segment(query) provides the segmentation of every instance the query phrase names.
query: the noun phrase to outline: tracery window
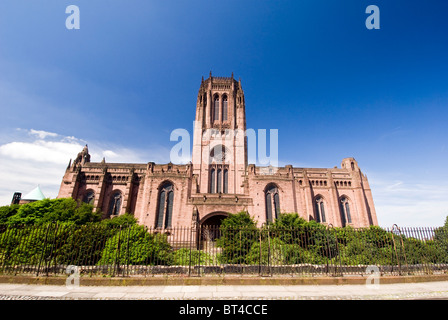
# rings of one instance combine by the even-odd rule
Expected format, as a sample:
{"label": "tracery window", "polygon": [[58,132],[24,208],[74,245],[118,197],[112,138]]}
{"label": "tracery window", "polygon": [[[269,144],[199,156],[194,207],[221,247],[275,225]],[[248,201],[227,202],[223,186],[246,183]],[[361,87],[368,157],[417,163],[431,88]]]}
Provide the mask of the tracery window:
{"label": "tracery window", "polygon": [[265,192],[266,212],[266,221],[269,222],[273,222],[279,216],[280,212],[280,208],[279,193],[278,188],[274,185],[272,185],[267,188]]}
{"label": "tracery window", "polygon": [[83,198],[83,202],[88,204],[93,205],[94,203],[95,193],[91,190],[90,190],[86,192]]}
{"label": "tracery window", "polygon": [[210,153],[210,158],[209,181],[209,193],[228,193],[228,170],[229,168],[227,164],[225,164],[226,160],[226,149],[223,145],[219,145],[214,147]]}
{"label": "tracery window", "polygon": [[122,199],[122,195],[120,191],[116,191],[111,197],[109,205],[108,214],[109,217],[115,215],[119,215],[120,209],[121,209]]}
{"label": "tracery window", "polygon": [[210,172],[210,181],[209,185],[210,185],[209,193],[215,193],[216,189],[216,171],[214,167],[211,167]]}
{"label": "tracery window", "polygon": [[174,188],[172,182],[165,182],[161,187],[159,191],[158,200],[158,204],[156,222],[156,228],[167,228],[171,227],[172,219],[173,206],[174,194]]}
{"label": "tracery window", "polygon": [[222,121],[227,121],[228,119],[228,105],[227,96],[225,95],[223,96],[223,100],[222,117]]}
{"label": "tracery window", "polygon": [[317,196],[315,200],[315,205],[316,221],[322,223],[322,222],[325,223],[326,222],[325,209],[324,201],[322,197],[321,196]]}
{"label": "tracery window", "polygon": [[346,197],[342,197],[340,201],[340,206],[342,222],[342,226],[345,226],[348,222],[348,224],[352,223],[352,219],[351,217],[349,201]]}
{"label": "tracery window", "polygon": [[223,164],[212,164],[210,165],[209,184],[209,193],[228,193],[228,166]]}
{"label": "tracery window", "polygon": [[213,111],[213,121],[219,121],[219,96],[217,95],[214,96]]}

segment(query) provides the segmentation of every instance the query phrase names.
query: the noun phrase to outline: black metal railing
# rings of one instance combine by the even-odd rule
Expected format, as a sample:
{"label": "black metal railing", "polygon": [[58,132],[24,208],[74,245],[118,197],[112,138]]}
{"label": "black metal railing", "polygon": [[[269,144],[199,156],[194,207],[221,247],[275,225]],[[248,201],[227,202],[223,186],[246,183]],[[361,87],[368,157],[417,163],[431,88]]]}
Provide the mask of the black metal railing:
{"label": "black metal railing", "polygon": [[0,226],[0,274],[64,275],[70,267],[75,266],[80,273],[86,275],[133,276],[147,276],[161,274],[182,274],[192,276],[212,274],[249,274],[267,276],[278,274],[297,276],[306,275],[326,275],[337,276],[349,274],[368,274],[374,265],[381,274],[401,275],[446,273],[448,269],[448,234],[446,228],[400,228],[395,225],[391,228],[335,228],[331,226],[280,228],[268,225],[260,228],[224,228],[217,226],[178,227],[165,230],[151,229],[138,225],[124,225],[117,227],[99,224],[77,226],[65,224],[52,223],[38,226]]}

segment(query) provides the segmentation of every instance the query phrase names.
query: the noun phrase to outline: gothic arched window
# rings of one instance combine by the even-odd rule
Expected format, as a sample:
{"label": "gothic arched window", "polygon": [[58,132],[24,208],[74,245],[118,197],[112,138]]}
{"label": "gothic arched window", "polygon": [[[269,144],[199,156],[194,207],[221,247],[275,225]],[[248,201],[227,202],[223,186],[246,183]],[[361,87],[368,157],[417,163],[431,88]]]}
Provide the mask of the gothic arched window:
{"label": "gothic arched window", "polygon": [[272,185],[267,188],[265,192],[266,206],[266,221],[268,222],[272,222],[277,218],[280,213],[279,193],[278,188],[274,185]]}
{"label": "gothic arched window", "polygon": [[93,205],[94,203],[95,193],[91,190],[90,190],[86,192],[83,198],[83,202],[88,204]]}
{"label": "gothic arched window", "polygon": [[172,217],[173,206],[174,194],[174,188],[172,183],[166,181],[159,190],[158,201],[157,215],[156,222],[156,228],[167,228],[171,227]]}
{"label": "gothic arched window", "polygon": [[228,102],[227,97],[225,94],[223,97],[222,118],[222,120],[225,121],[229,120],[228,119]]}
{"label": "gothic arched window", "polygon": [[224,145],[217,145],[211,150],[210,155],[210,160],[209,187],[209,193],[228,193],[228,165],[226,165],[227,154],[226,149]]}
{"label": "gothic arched window", "polygon": [[221,165],[213,164],[210,166],[209,183],[209,193],[228,193],[228,166],[226,165]]}
{"label": "gothic arched window", "polygon": [[340,206],[342,222],[342,226],[344,226],[348,223],[352,223],[349,201],[345,196],[341,198],[340,202]]}
{"label": "gothic arched window", "polygon": [[210,193],[215,193],[216,191],[216,176],[215,172],[216,172],[214,168],[211,168],[210,173]]}
{"label": "gothic arched window", "polygon": [[226,168],[224,169],[223,186],[223,193],[228,193],[228,169]]}
{"label": "gothic arched window", "polygon": [[326,222],[325,209],[324,201],[322,197],[320,196],[318,196],[315,200],[315,201],[316,221],[325,223]]}
{"label": "gothic arched window", "polygon": [[108,212],[108,216],[119,215],[119,214],[121,208],[122,200],[122,196],[120,191],[117,191],[113,193],[110,199],[109,207]]}
{"label": "gothic arched window", "polygon": [[222,170],[223,169],[219,168],[217,170],[217,193],[221,193],[222,191]]}
{"label": "gothic arched window", "polygon": [[214,96],[213,107],[213,121],[219,121],[219,96],[217,95]]}

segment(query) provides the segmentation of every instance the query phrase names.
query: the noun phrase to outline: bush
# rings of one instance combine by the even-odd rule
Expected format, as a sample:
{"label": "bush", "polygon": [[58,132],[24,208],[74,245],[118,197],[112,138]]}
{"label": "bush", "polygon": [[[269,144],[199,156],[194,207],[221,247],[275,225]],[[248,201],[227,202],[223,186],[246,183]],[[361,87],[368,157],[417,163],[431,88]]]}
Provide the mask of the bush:
{"label": "bush", "polygon": [[139,225],[135,225],[123,229],[107,240],[100,259],[98,265],[126,264],[135,265],[168,265],[172,263],[172,249],[165,234],[150,234],[145,227]]}
{"label": "bush", "polygon": [[[272,265],[279,265],[287,263],[286,259],[287,253],[286,254],[287,245],[278,238],[271,239],[265,239],[260,242],[254,242],[251,247],[247,257],[247,263],[251,264]],[[261,254],[259,253],[261,248]]]}
{"label": "bush", "polygon": [[0,251],[3,258],[2,263],[8,265],[14,264],[15,265],[25,264],[32,265],[37,265],[38,263],[49,264],[55,263],[57,254],[57,248],[59,248],[69,233],[67,228],[52,223],[49,223],[38,226],[23,226],[19,227],[13,226],[9,227],[0,237]]}
{"label": "bush", "polygon": [[217,246],[222,248],[222,261],[225,263],[247,263],[246,257],[252,246],[252,244],[258,240],[258,229],[256,228],[256,224],[252,217],[245,211],[235,214],[228,214],[230,215],[221,222],[221,237],[217,241]]}
{"label": "bush", "polygon": [[197,250],[191,250],[187,248],[184,248],[174,251],[173,256],[173,265],[211,265],[219,263],[220,256],[215,256],[203,251]]}
{"label": "bush", "polygon": [[109,227],[114,227],[116,228],[122,226],[128,226],[135,225],[137,224],[137,220],[132,214],[126,213],[125,214],[114,217],[111,219],[105,219],[101,221],[101,225],[102,224]]}
{"label": "bush", "polygon": [[270,223],[270,228],[287,229],[300,229],[304,227],[307,223],[307,221],[299,216],[297,213],[281,213],[275,221],[271,224]]}
{"label": "bush", "polygon": [[58,263],[70,265],[96,265],[100,259],[107,240],[118,232],[118,229],[108,226],[103,225],[99,223],[78,226],[70,225],[65,227],[69,229],[66,240],[62,246],[58,249],[57,256]]}
{"label": "bush", "polygon": [[20,205],[16,204],[12,204],[14,205],[5,206],[1,206],[0,209],[0,224],[6,224],[9,218],[14,215],[17,214],[18,208],[19,210]]}

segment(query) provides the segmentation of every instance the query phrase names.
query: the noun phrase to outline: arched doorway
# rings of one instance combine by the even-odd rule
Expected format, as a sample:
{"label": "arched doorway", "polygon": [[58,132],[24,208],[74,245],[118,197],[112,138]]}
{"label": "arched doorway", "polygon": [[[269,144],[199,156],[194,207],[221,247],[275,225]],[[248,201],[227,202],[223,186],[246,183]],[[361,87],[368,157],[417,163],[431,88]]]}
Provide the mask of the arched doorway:
{"label": "arched doorway", "polygon": [[228,213],[224,212],[214,212],[207,215],[200,220],[199,224],[200,228],[199,239],[200,248],[204,250],[205,249],[209,250],[214,248],[214,241],[220,237],[220,226],[223,220],[228,217]]}
{"label": "arched doorway", "polygon": [[199,223],[201,225],[199,226],[219,227],[221,224],[222,220],[223,220],[228,217],[228,213],[224,212],[212,212],[201,219]]}

